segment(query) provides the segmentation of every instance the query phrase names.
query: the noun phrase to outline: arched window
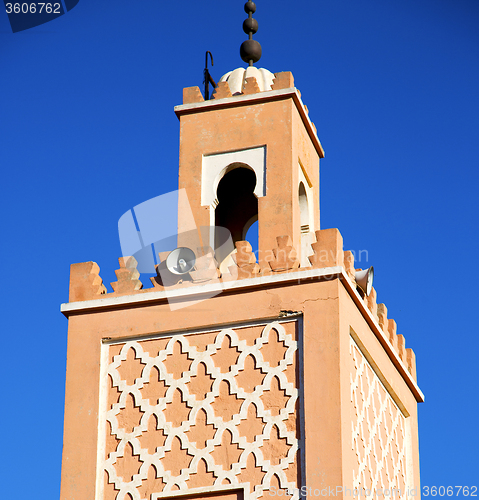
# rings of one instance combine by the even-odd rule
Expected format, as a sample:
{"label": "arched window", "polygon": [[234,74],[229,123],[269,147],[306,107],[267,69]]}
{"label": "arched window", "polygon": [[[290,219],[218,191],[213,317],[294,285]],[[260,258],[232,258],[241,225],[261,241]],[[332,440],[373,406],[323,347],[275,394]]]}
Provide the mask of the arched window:
{"label": "arched window", "polygon": [[305,187],[302,181],[300,182],[298,194],[300,213],[301,235],[301,252],[300,259],[301,267],[308,267],[311,265],[307,256],[311,255],[310,236],[310,223],[308,199]]}
{"label": "arched window", "polygon": [[302,181],[299,186],[299,192],[298,194],[299,198],[300,214],[301,232],[309,232],[309,213],[308,200],[305,188]]}
{"label": "arched window", "polygon": [[[256,184],[256,175],[254,171],[243,164],[232,164],[226,170],[226,172],[219,182],[217,189],[216,197],[218,204],[215,210],[215,226],[223,227],[229,230],[232,237],[233,243],[244,240],[247,232],[250,227],[258,218],[258,200],[254,192]],[[227,256],[218,254],[221,242],[216,241],[215,245],[217,253],[216,257],[219,262],[223,261]],[[255,249],[258,245],[257,242],[250,242]]]}

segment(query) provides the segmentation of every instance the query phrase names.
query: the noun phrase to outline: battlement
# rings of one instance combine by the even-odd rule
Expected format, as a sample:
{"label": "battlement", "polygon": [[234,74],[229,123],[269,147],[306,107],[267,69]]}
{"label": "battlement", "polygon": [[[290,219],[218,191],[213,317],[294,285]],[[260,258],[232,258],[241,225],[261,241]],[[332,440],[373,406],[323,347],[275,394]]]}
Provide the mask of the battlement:
{"label": "battlement", "polygon": [[[163,280],[157,267],[157,277],[151,277],[152,287],[144,288],[137,267],[137,260],[133,257],[123,257],[119,259],[120,268],[115,271],[118,281],[110,283],[113,291],[108,292],[99,274],[99,266],[93,262],[75,264],[71,265],[70,286],[70,302],[100,299],[109,297],[130,296],[160,291],[172,292],[191,289],[208,284],[226,285],[230,283],[253,279],[260,283],[268,276],[283,276],[289,281],[296,275],[301,276],[303,271],[317,269],[334,269],[341,268],[343,272],[343,281],[347,280],[355,292],[355,297],[358,307],[362,307],[363,311],[368,310],[390,346],[415,381],[416,379],[416,366],[414,350],[405,347],[405,337],[397,332],[396,322],[388,317],[388,311],[385,304],[377,302],[377,293],[374,287],[368,297],[356,284],[355,271],[353,252],[343,250],[343,239],[338,229],[317,230],[314,235],[316,241],[311,244],[313,253],[309,257],[310,266],[301,266],[296,249],[292,245],[291,239],[288,235],[277,236],[277,246],[270,251],[264,259],[269,265],[261,267],[248,241],[235,242],[236,250],[227,272],[221,273],[213,251],[210,247],[197,249],[198,256],[194,270],[185,275],[177,276],[175,281],[168,283]],[[164,263],[170,252],[161,252],[160,259]],[[332,272],[328,279],[340,278],[336,273]]]}

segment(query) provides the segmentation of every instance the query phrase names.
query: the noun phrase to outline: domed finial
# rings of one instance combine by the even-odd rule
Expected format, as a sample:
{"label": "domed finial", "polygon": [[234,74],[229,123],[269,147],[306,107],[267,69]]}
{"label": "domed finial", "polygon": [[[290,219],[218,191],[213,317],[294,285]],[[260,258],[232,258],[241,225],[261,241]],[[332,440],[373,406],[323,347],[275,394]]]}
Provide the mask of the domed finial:
{"label": "domed finial", "polygon": [[240,49],[240,55],[243,61],[249,63],[250,67],[261,58],[262,52],[261,45],[251,37],[258,31],[258,22],[251,16],[256,10],[256,6],[254,2],[250,0],[248,0],[243,8],[248,15],[248,17],[243,24],[243,29],[245,33],[249,35],[249,39],[242,43]]}

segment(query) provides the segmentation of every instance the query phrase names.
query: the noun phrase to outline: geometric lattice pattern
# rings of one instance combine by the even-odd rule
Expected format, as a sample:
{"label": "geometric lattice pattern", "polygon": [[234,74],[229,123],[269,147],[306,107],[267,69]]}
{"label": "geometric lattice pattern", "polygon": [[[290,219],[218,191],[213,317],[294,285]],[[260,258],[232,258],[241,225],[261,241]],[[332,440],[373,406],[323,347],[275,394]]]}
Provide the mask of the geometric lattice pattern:
{"label": "geometric lattice pattern", "polygon": [[299,442],[297,334],[297,321],[224,329],[220,331],[180,334],[104,346],[104,373],[108,379],[108,388],[103,389],[104,407],[104,461],[100,471],[105,474],[103,499],[108,500],[137,500],[155,498],[158,493],[191,490],[249,483],[250,498],[268,497],[270,488],[295,489],[299,487]]}
{"label": "geometric lattice pattern", "polygon": [[406,419],[389,394],[369,363],[351,337],[350,342],[351,370],[350,378],[351,384],[352,420],[352,438],[353,450],[357,457],[357,466],[353,472],[353,487],[361,489],[391,491],[395,498],[408,499]]}

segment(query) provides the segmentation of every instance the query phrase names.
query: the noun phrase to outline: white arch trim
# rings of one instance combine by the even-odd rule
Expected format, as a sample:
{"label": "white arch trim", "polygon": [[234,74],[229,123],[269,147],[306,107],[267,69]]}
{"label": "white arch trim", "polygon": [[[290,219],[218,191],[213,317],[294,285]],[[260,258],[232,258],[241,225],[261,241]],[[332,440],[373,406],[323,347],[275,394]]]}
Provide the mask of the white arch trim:
{"label": "white arch trim", "polygon": [[266,146],[259,147],[231,152],[208,155],[204,155],[202,159],[201,200],[201,206],[216,206],[216,189],[228,166],[234,163],[243,163],[249,166],[256,174],[256,185],[254,192],[257,198],[265,196],[266,192]]}
{"label": "white arch trim", "polygon": [[302,183],[304,187],[308,206],[308,217],[309,231],[313,232],[319,229],[318,224],[319,221],[316,221],[314,217],[314,202],[313,189],[300,161],[298,162],[299,178],[299,185]]}

